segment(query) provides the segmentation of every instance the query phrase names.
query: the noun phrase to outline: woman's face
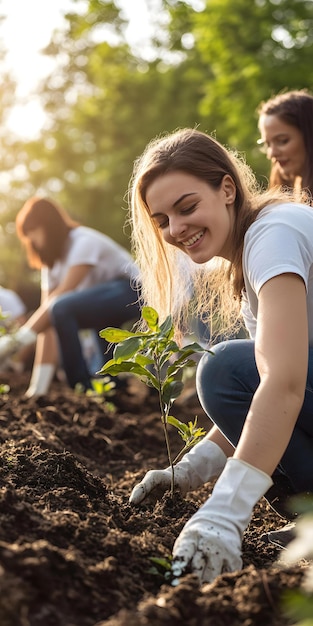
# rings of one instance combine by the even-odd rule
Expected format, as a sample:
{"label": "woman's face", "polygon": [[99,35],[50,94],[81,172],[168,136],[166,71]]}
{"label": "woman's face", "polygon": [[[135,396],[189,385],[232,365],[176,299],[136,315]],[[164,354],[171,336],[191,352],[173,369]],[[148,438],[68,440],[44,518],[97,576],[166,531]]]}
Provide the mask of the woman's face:
{"label": "woman's face", "polygon": [[148,188],[146,198],[151,216],[161,231],[163,237],[166,242],[177,247],[182,250],[196,263],[204,263],[217,256],[229,259],[230,251],[231,235],[233,227],[234,212],[233,208],[236,194],[236,189],[232,179],[229,175],[224,176],[220,187],[217,191],[203,180],[182,171],[173,171],[160,176],[154,180]]}
{"label": "woman's face", "polygon": [[299,129],[281,120],[278,115],[260,115],[259,126],[261,134],[261,138],[264,143],[265,151],[268,159],[278,164],[282,177],[289,178],[299,176],[303,176],[305,166],[306,152],[303,136]]}

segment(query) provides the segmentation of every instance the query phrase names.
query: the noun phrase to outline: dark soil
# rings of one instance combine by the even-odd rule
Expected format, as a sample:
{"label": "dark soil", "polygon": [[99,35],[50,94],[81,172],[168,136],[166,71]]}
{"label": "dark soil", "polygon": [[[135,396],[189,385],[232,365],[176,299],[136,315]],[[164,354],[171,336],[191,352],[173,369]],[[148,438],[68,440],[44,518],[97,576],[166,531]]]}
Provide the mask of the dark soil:
{"label": "dark soil", "polygon": [[[167,463],[163,432],[156,398],[137,380],[131,380],[128,394],[117,392],[115,399],[115,411],[105,402],[78,395],[56,380],[48,396],[35,401],[22,397],[28,382],[23,376],[13,378],[6,374],[0,378],[11,385],[10,394],[0,397],[0,626],[7,626],[213,626],[286,626],[292,623],[284,614],[282,599],[287,590],[300,587],[305,565],[283,570],[277,563],[279,551],[260,542],[260,534],[285,524],[269,507],[263,498],[258,504],[244,539],[243,550],[244,567],[242,571],[219,576],[214,583],[200,588],[194,575],[186,575],[178,587],[172,588],[161,573],[153,573],[151,557],[169,557],[174,542],[186,521],[206,498],[210,491],[207,486],[182,499],[178,496],[172,501],[167,494],[162,500],[137,508],[129,506],[128,498],[133,487],[148,469],[165,467]],[[210,425],[198,402],[188,389],[176,402],[172,413],[184,421],[199,417],[199,424],[208,430]],[[173,428],[171,432],[173,449],[178,451],[181,441]]]}

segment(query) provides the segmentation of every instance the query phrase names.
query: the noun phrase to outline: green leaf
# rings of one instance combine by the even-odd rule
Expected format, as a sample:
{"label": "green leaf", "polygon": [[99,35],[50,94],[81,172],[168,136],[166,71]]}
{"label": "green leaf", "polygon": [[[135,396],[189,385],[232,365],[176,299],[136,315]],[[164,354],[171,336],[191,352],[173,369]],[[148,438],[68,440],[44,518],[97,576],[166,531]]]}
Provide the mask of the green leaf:
{"label": "green leaf", "polygon": [[109,374],[114,376],[117,375],[122,372],[126,372],[130,371],[129,368],[131,364],[131,362],[125,361],[126,362],[117,363],[113,360],[111,360],[106,363],[103,366],[97,373],[98,374]]}
{"label": "green leaf", "polygon": [[166,340],[164,340],[164,344],[168,352],[174,354],[179,354],[179,347],[177,343],[170,338],[166,338]]}
{"label": "green leaf", "polygon": [[197,362],[195,360],[191,359],[187,359],[184,363],[184,367],[187,368],[187,367],[189,368],[193,368],[197,366]]}
{"label": "green leaf", "polygon": [[176,418],[172,416],[168,416],[167,420],[168,422],[169,423],[179,430],[180,430],[186,434],[188,437],[189,433],[189,429],[188,426],[184,423],[180,421]]}
{"label": "green leaf", "polygon": [[[177,357],[176,362],[179,363],[183,362],[183,361],[188,359],[190,356],[195,354],[195,352],[193,349],[189,349],[185,348],[180,350]],[[203,349],[202,352],[204,352]]]}
{"label": "green leaf", "polygon": [[134,334],[132,332],[118,328],[111,327],[107,327],[99,332],[99,336],[102,338],[106,340],[110,343],[118,343],[123,341],[128,338],[133,336]]}
{"label": "green leaf", "polygon": [[94,390],[99,396],[103,395],[110,394],[111,391],[115,389],[115,385],[114,381],[111,380],[109,376],[105,377],[105,376],[101,379],[92,379],[92,386]]}
{"label": "green leaf", "polygon": [[167,375],[173,377],[176,376],[179,372],[181,376],[182,365],[178,364],[178,366],[176,360],[175,363],[171,365],[169,365],[167,371]]}
{"label": "green leaf", "polygon": [[138,363],[143,366],[147,366],[152,365],[154,364],[154,360],[150,357],[145,355],[140,354],[136,354],[138,355],[135,355],[135,362]]}
{"label": "green leaf", "polygon": [[206,431],[201,427],[198,428],[194,430],[192,428],[191,433],[193,439],[199,439],[204,437],[206,433]]}
{"label": "green leaf", "polygon": [[143,343],[141,337],[132,336],[122,342],[117,344],[114,350],[114,361],[118,362],[129,359],[135,355],[142,347]]}
{"label": "green leaf", "polygon": [[169,333],[170,335],[169,339],[170,338],[172,338],[174,331],[172,317],[173,316],[169,315],[160,326],[160,335],[163,336],[161,335],[168,337]]}
{"label": "green leaf", "polygon": [[159,330],[158,321],[159,323],[159,317],[157,312],[154,308],[146,306],[142,308],[142,317],[147,323],[150,329],[154,330],[155,331]]}
{"label": "green leaf", "polygon": [[167,383],[163,386],[162,394],[165,403],[168,404],[172,401],[174,401],[180,395],[182,391],[184,386],[182,382],[178,381],[175,381]]}
{"label": "green leaf", "polygon": [[98,373],[104,374],[109,373],[112,375],[117,375],[123,372],[128,372],[141,377],[147,377],[151,382],[155,382],[155,378],[151,372],[147,369],[136,363],[131,361],[125,361],[117,363],[113,360],[107,362]]}
{"label": "green leaf", "polygon": [[201,346],[201,345],[196,342],[194,342],[192,343],[187,345],[182,348],[182,352],[186,353],[187,352],[189,354],[201,352],[209,352],[213,355],[212,351],[208,350],[207,350]]}
{"label": "green leaf", "polygon": [[165,570],[169,570],[171,569],[171,565],[172,559],[171,555],[168,557],[149,557],[149,560],[155,564],[158,565]]}
{"label": "green leaf", "polygon": [[167,365],[167,369],[169,366],[169,360],[171,356],[171,353],[164,351],[161,355],[159,359],[160,369]]}

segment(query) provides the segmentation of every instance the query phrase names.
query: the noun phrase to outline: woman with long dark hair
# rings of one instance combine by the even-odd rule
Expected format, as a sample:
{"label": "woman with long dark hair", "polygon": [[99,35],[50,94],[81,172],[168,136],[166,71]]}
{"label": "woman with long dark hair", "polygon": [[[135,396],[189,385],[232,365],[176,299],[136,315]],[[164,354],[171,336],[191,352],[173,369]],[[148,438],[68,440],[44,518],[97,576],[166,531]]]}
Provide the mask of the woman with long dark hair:
{"label": "woman with long dark hair", "polygon": [[41,304],[24,325],[13,335],[7,335],[0,338],[0,360],[13,353],[23,346],[36,342],[36,354],[30,384],[26,393],[27,397],[39,396],[47,393],[61,354],[61,363],[70,386],[74,388],[78,383],[85,390],[92,388],[92,375],[85,360],[79,334],[80,329],[94,329],[103,355],[103,364],[110,356],[107,343],[97,335],[101,329],[109,325],[137,319],[139,315],[138,298],[132,284],[138,274],[130,253],[103,233],[80,224],[72,219],[64,209],[48,198],[31,197],[19,212],[16,219],[16,232],[26,249],[29,265],[41,271]]}

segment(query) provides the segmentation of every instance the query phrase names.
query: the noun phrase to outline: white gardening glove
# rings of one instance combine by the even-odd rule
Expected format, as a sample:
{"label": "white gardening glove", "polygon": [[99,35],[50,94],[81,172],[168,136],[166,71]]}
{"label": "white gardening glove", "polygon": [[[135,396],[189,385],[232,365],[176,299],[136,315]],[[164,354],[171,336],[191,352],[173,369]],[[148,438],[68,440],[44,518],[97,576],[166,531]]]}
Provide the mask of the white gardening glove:
{"label": "white gardening glove", "polygon": [[[180,491],[183,498],[188,491],[192,491],[205,483],[212,478],[220,475],[227,461],[227,457],[218,445],[208,439],[204,438],[189,451],[174,467],[174,487]],[[171,488],[172,474],[172,469],[169,467],[163,470],[152,470],[148,471],[143,480],[133,488],[129,501],[132,504],[139,504],[154,490],[158,489],[158,494],[163,493]]]}
{"label": "white gardening glove", "polygon": [[29,387],[25,393],[25,397],[29,398],[34,397],[45,395],[48,391],[55,372],[56,368],[54,364],[44,363],[46,364],[38,364],[34,365],[31,378]]}
{"label": "white gardening glove", "polygon": [[0,337],[0,362],[4,361],[8,357],[19,351],[23,347],[33,344],[37,338],[37,333],[30,329],[22,325],[15,333],[9,334],[4,335]]}
{"label": "white gardening glove", "polygon": [[241,547],[242,535],[249,523],[254,505],[273,483],[272,479],[262,471],[241,460],[230,458],[227,462],[225,468],[216,483],[211,496],[199,510],[188,521],[174,544],[172,568],[173,579],[172,584],[177,585],[181,576],[185,573],[188,566],[198,576],[200,583],[213,581],[215,577],[223,572],[232,572],[242,568]]}

